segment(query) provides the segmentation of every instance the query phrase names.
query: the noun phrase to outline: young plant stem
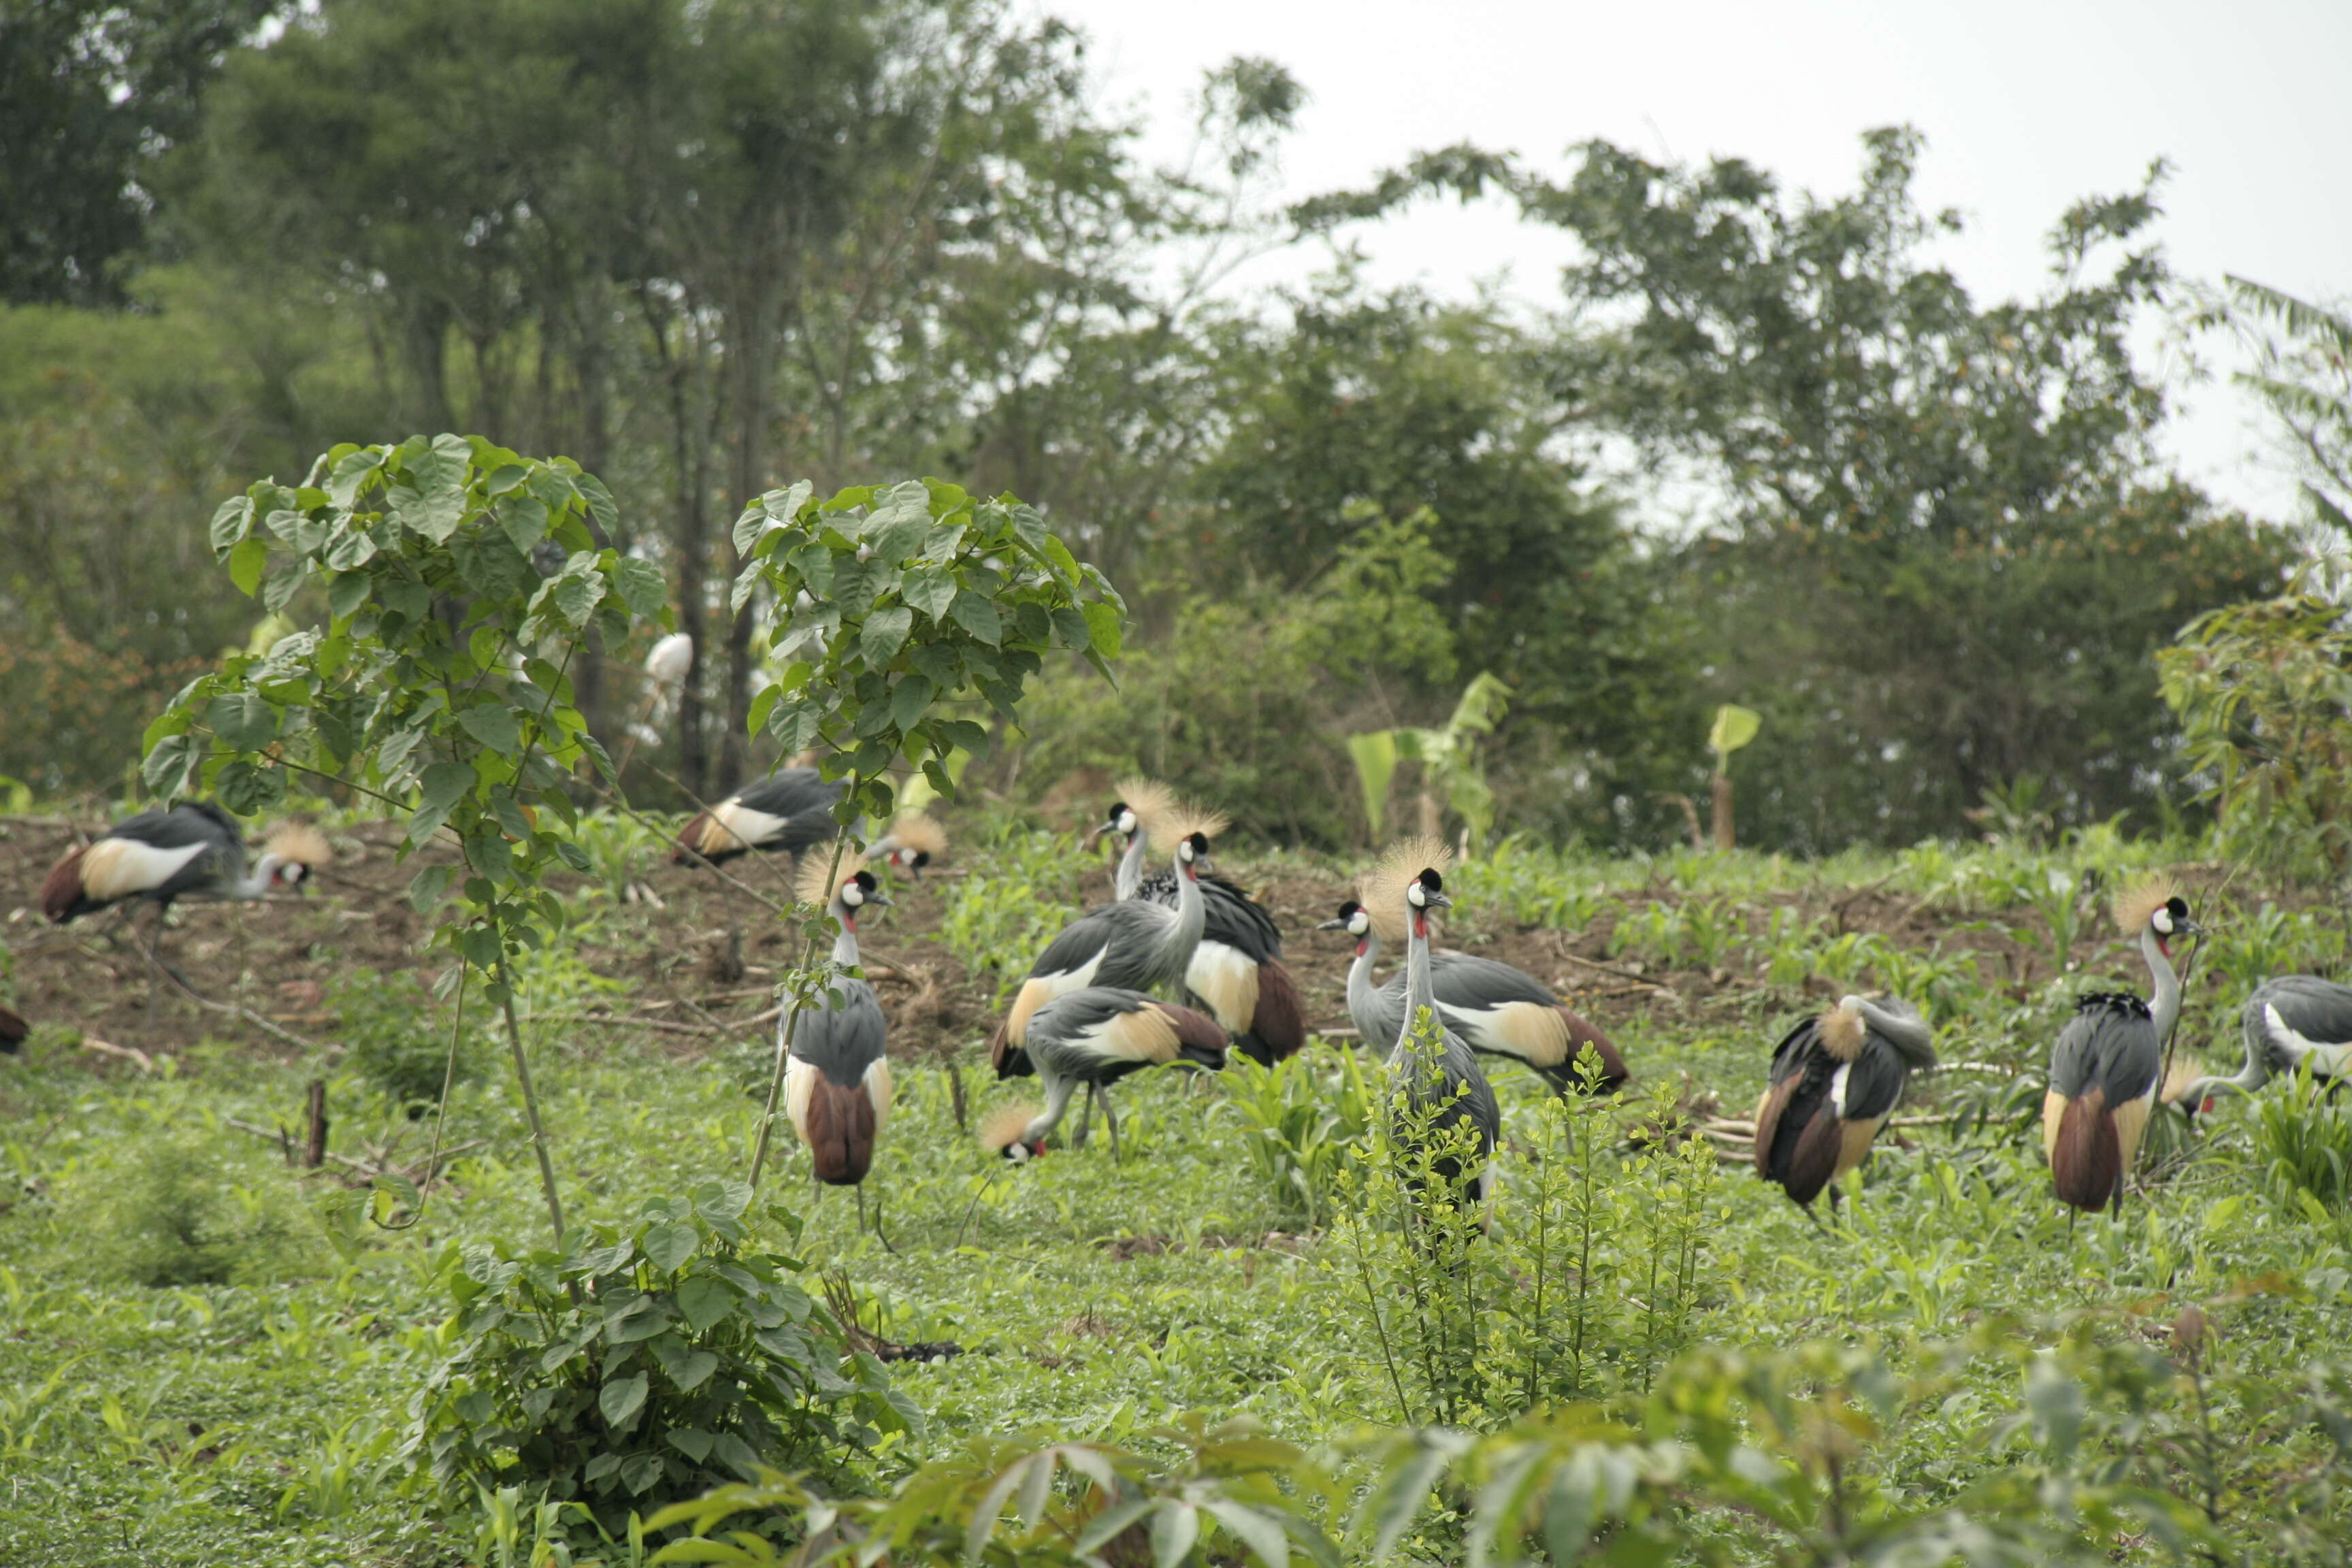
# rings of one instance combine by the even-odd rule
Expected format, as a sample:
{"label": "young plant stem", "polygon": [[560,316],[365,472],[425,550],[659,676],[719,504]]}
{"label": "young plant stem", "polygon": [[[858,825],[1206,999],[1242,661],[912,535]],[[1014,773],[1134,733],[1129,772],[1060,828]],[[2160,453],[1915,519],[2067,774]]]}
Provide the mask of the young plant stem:
{"label": "young plant stem", "polygon": [[450,1041],[445,1066],[444,1080],[436,1107],[436,1122],[431,1152],[425,1166],[424,1181],[418,1191],[416,1209],[404,1220],[378,1222],[379,1227],[390,1231],[404,1230],[420,1222],[425,1211],[431,1183],[437,1171],[446,1129],[446,1104],[454,1083],[454,1072],[461,1029],[466,993],[471,967],[460,961],[450,1032]]}
{"label": "young plant stem", "polygon": [[544,1196],[551,1217],[557,1250],[564,1247],[565,1228],[555,1176],[513,1001],[513,985],[510,970],[502,956],[498,963],[497,977],[499,984],[505,1026],[519,1083],[524,1100],[528,1123],[541,1177]]}

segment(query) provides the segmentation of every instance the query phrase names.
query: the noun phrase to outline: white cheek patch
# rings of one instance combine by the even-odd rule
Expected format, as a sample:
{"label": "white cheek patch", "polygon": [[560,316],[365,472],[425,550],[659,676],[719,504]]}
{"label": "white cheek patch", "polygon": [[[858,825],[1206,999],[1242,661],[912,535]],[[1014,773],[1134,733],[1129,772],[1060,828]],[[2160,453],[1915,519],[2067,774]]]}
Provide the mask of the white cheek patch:
{"label": "white cheek patch", "polygon": [[2159,933],[2171,934],[2174,929],[2173,921],[2168,910],[2158,909],[2152,917],[2151,923]]}

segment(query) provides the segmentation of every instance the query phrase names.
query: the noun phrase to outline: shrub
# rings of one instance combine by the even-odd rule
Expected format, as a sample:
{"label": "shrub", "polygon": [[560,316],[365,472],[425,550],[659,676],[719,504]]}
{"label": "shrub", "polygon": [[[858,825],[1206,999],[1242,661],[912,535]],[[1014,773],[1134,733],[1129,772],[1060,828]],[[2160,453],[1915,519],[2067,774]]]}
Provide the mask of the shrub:
{"label": "shrub", "polygon": [[2252,1156],[2262,1174],[2281,1199],[2295,1209],[2319,1208],[2318,1217],[2342,1213],[2352,1201],[2352,1115],[2306,1068],[2275,1084],[2259,1099],[2252,1128]]}
{"label": "shrub", "polygon": [[1349,1159],[1367,1136],[1375,1119],[1376,1105],[1367,1082],[1362,1056],[1353,1051],[1297,1054],[1267,1068],[1235,1052],[1229,1057],[1224,1076],[1227,1104],[1243,1123],[1245,1146],[1283,1215],[1309,1227],[1320,1225],[1331,1214]]}
{"label": "shrub", "polygon": [[[547,1500],[581,1501],[604,1524],[756,1474],[762,1464],[845,1481],[852,1455],[871,1452],[885,1434],[916,1430],[921,1420],[869,1352],[852,1353],[839,1322],[794,1282],[798,1258],[751,1249],[744,1218],[751,1191],[741,1183],[708,1183],[685,1198],[650,1201],[628,1224],[587,1226],[571,1254],[475,1247],[450,1258],[446,1279],[458,1310],[448,1330],[457,1344],[413,1401],[405,1457],[454,1499],[517,1485]],[[772,1206],[770,1215],[797,1230],[790,1214]]]}
{"label": "shrub", "polygon": [[440,1099],[446,1076],[453,1086],[478,1078],[482,1068],[478,1045],[470,1036],[460,1037],[452,1065],[448,1026],[438,1018],[422,980],[407,972],[359,970],[338,984],[332,994],[347,1047],[345,1065],[415,1119]]}
{"label": "shrub", "polygon": [[82,1176],[62,1207],[62,1234],[71,1237],[77,1255],[139,1285],[156,1287],[258,1283],[282,1277],[299,1266],[316,1231],[282,1173],[257,1160],[248,1163],[194,1132],[161,1132],[138,1139],[120,1166],[95,1168]]}
{"label": "shrub", "polygon": [[[1717,1164],[1705,1139],[1649,1139],[1631,1152],[1620,1152],[1614,1103],[1570,1095],[1549,1098],[1513,1119],[1496,1173],[1511,1179],[1482,1214],[1429,1199],[1444,1189],[1435,1163],[1457,1153],[1444,1142],[1381,1129],[1347,1178],[1349,1218],[1339,1229],[1335,1252],[1350,1276],[1366,1342],[1376,1346],[1404,1421],[1491,1427],[1542,1405],[1651,1386],[1659,1370],[1686,1343],[1705,1273],[1706,1235],[1716,1222]],[[1675,1086],[1661,1081],[1641,1116],[1650,1129],[1676,1126]]]}

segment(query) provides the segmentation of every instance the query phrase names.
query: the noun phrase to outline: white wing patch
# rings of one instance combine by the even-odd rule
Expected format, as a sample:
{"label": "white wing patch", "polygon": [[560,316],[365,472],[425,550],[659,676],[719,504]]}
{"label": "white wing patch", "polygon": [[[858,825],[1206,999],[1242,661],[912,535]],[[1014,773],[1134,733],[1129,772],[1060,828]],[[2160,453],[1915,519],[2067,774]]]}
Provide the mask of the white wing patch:
{"label": "white wing patch", "polygon": [[1185,985],[1204,1001],[1220,1025],[1230,1034],[1247,1032],[1255,1016],[1258,989],[1257,964],[1236,948],[1203,938],[1196,946],[1185,976]]}
{"label": "white wing patch", "polygon": [[797,1056],[788,1057],[786,1067],[785,1100],[788,1118],[804,1144],[808,1138],[807,1120],[810,1102],[821,1073],[816,1066]]}
{"label": "white wing patch", "polygon": [[84,897],[100,903],[121,899],[160,888],[213,846],[204,842],[171,849],[161,848],[129,838],[112,837],[100,839],[84,853],[79,869]]}
{"label": "white wing patch", "polygon": [[1024,982],[1015,997],[1007,1019],[1007,1037],[1013,1046],[1025,1047],[1027,1024],[1037,1009],[1065,994],[1089,986],[1108,951],[1108,942],[1084,964],[1072,971],[1033,976]]}
{"label": "white wing patch", "polygon": [[704,851],[723,853],[731,849],[751,849],[779,831],[787,824],[789,818],[759,812],[732,800],[719,804],[711,814],[715,826],[731,837],[732,842],[704,846]]}
{"label": "white wing patch", "polygon": [[1845,1065],[1839,1068],[1833,1076],[1831,1088],[1831,1097],[1833,1107],[1838,1116],[1843,1120],[1847,1114],[1846,1100],[1851,1065]]}
{"label": "white wing patch", "polygon": [[874,1137],[878,1142],[882,1134],[891,1109],[893,1099],[893,1085],[887,1058],[877,1058],[869,1064],[863,1076],[863,1081],[874,1110]]}
{"label": "white wing patch", "polygon": [[2265,1004],[2265,1017],[2271,1039],[2290,1060],[2297,1065],[2308,1058],[2315,1076],[2344,1076],[2352,1064],[2352,1042],[2327,1042],[2312,1040],[2294,1030],[2285,1022],[2275,1004]]}

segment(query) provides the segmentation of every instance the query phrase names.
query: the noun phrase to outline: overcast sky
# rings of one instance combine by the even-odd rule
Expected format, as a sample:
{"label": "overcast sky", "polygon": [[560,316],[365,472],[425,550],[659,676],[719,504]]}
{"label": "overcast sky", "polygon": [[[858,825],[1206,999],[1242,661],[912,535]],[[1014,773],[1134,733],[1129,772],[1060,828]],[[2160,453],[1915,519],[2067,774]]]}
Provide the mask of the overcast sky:
{"label": "overcast sky", "polygon": [[[1266,55],[1291,68],[1312,96],[1285,156],[1286,196],[1349,185],[1418,150],[1468,141],[1562,169],[1567,147],[1596,135],[1681,162],[1737,153],[1803,187],[1841,191],[1853,183],[1864,128],[1908,121],[1929,141],[1918,191],[1927,205],[1961,209],[1970,231],[1940,254],[1980,299],[2033,289],[2045,273],[2042,235],[2074,198],[2130,188],[2155,157],[2174,164],[2160,233],[2177,269],[2203,278],[2233,272],[2323,299],[2352,294],[2352,210],[2344,178],[2352,158],[2352,0],[2042,0],[1927,4],[1916,0],[1711,0],[1649,5],[1529,0],[1299,4],[1299,0],[1045,0],[1090,35],[1108,103],[1150,117],[1150,152],[1172,159],[1188,141],[1190,99],[1205,69],[1235,54]],[[1491,211],[1430,203],[1387,225],[1356,231],[1382,281],[1415,279],[1449,292],[1507,269],[1517,293],[1549,300],[1563,239]],[[2293,488],[2242,395],[2218,384],[2192,391],[2172,446],[2186,471],[2224,497],[2275,517],[2291,509]],[[1243,279],[1262,285],[1298,275],[1299,258],[1269,258]]]}

